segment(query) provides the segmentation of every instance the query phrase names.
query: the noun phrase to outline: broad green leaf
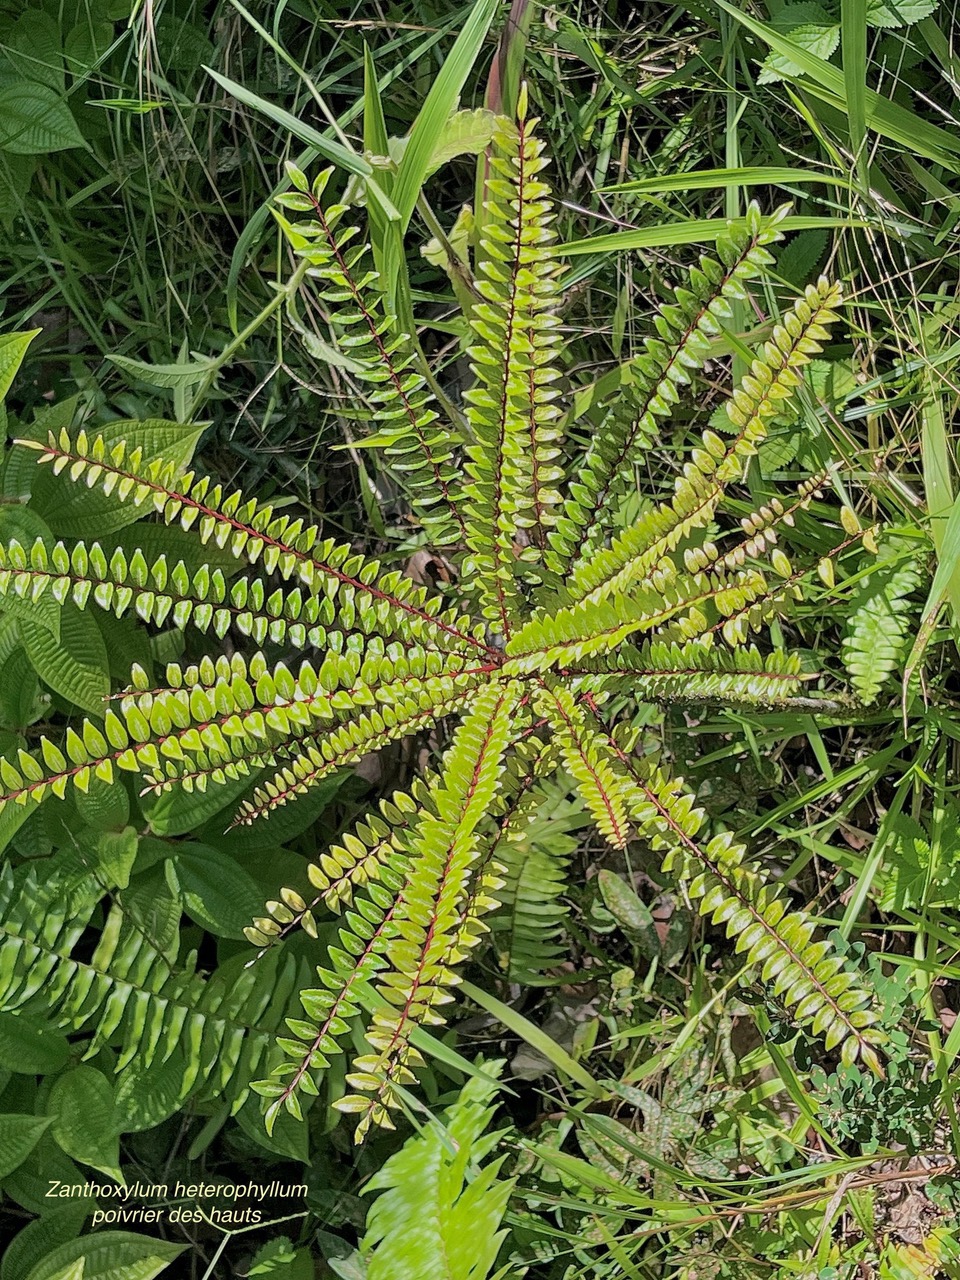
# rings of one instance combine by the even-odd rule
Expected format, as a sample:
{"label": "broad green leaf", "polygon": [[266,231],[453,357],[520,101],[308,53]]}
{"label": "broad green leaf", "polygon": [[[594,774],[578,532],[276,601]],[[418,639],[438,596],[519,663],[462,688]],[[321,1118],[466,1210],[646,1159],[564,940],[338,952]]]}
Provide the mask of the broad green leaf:
{"label": "broad green leaf", "polygon": [[907,814],[897,813],[891,819],[891,837],[888,845],[890,856],[886,860],[888,873],[878,900],[884,910],[902,911],[917,908],[922,904],[930,866],[930,847],[927,832]]}
{"label": "broad green leaf", "polygon": [[[455,111],[443,125],[437,138],[427,166],[425,178],[430,177],[446,164],[462,155],[477,155],[488,146],[492,137],[495,121],[494,113],[483,108]],[[390,157],[399,165],[406,151],[410,138],[389,139]]]}
{"label": "broad green leaf", "polygon": [[63,1200],[47,1196],[51,1181],[57,1179],[61,1184],[70,1185],[84,1182],[87,1178],[78,1165],[64,1153],[47,1129],[42,1135],[35,1148],[27,1157],[3,1182],[3,1191],[29,1212],[43,1216],[49,1210],[63,1204]]}
{"label": "broad green leaf", "polygon": [[638,944],[645,955],[651,959],[660,955],[661,948],[654,920],[649,908],[620,876],[604,868],[598,874],[599,887],[604,903],[625,933]]}
{"label": "broad green leaf", "polygon": [[264,1150],[304,1163],[309,1163],[309,1128],[285,1112],[278,1116],[269,1135],[265,1129],[259,1101],[255,1094],[250,1094],[234,1118],[245,1134]]}
{"label": "broad green leaf", "polygon": [[[0,225],[10,231],[14,220],[22,210],[37,168],[37,158],[32,156],[21,156],[8,152],[0,151]],[[3,424],[3,411],[0,407],[0,428]]]}
{"label": "broad green leaf", "polygon": [[869,25],[882,28],[896,28],[916,23],[932,15],[937,9],[937,0],[866,0],[866,20]]}
{"label": "broad green leaf", "polygon": [[96,1169],[123,1185],[123,1177],[119,1167],[119,1125],[113,1085],[103,1073],[88,1065],[80,1065],[61,1076],[54,1082],[47,1103],[47,1112],[51,1120],[51,1133],[64,1151],[75,1160]]}
{"label": "broad green leaf", "polygon": [[50,1118],[18,1114],[1,1114],[0,1119],[0,1178],[4,1178],[24,1162],[33,1150],[50,1123]]}
{"label": "broad green leaf", "polygon": [[182,913],[179,898],[170,890],[161,866],[153,866],[143,871],[139,864],[143,845],[152,843],[161,847],[164,857],[168,849],[166,843],[147,836],[139,840],[138,857],[130,883],[120,894],[120,906],[132,924],[147,936],[155,947],[170,959],[175,960],[179,942],[179,927]]}
{"label": "broad green leaf", "polygon": [[0,813],[0,852],[4,851],[33,811],[33,806],[27,805],[7,804]]}
{"label": "broad green leaf", "polygon": [[0,1067],[6,1070],[30,1075],[55,1073],[65,1065],[69,1057],[70,1047],[66,1038],[58,1029],[43,1022],[11,1011],[0,1011]]}
{"label": "broad green leaf", "polygon": [[99,778],[92,778],[87,792],[76,792],[75,799],[78,812],[84,822],[98,831],[119,833],[126,826],[130,811],[129,792],[120,777],[109,783]]}
{"label": "broad green leaf", "polygon": [[155,1127],[175,1113],[183,1102],[184,1092],[182,1087],[186,1071],[186,1061],[182,1050],[177,1047],[166,1062],[153,1061],[148,1063],[138,1056],[116,1076],[116,1108],[122,1133],[139,1132]]}
{"label": "broad green leaf", "polygon": [[150,1280],[159,1274],[184,1251],[186,1246],[173,1244],[159,1239],[122,1231],[105,1231],[76,1239],[53,1250],[29,1273],[27,1280],[52,1280],[68,1266],[82,1259],[85,1265],[83,1275],[84,1280]]}
{"label": "broad green leaf", "polygon": [[93,614],[79,609],[68,600],[61,609],[59,638],[54,637],[48,629],[28,615],[18,617],[20,635],[28,656],[40,678],[52,689],[94,716],[103,717],[105,710],[104,698],[110,691],[109,662],[105,643]]}
{"label": "broad green leaf", "polygon": [[0,335],[0,401],[5,397],[20,366],[27,349],[32,341],[41,331],[40,328],[29,331]]}
{"label": "broad green leaf", "polygon": [[217,936],[241,939],[253,916],[262,913],[262,897],[256,884],[226,852],[197,843],[178,845],[175,855],[166,862],[167,876],[171,889],[181,895],[184,909],[194,921]]}
{"label": "broad green leaf", "polygon": [[93,852],[96,865],[104,881],[112,888],[125,888],[129,885],[130,875],[137,855],[139,840],[135,828],[131,826],[120,832],[114,831],[103,831],[99,833]]}
{"label": "broad green leaf", "polygon": [[[98,488],[89,489],[83,485],[72,485],[62,477],[55,476],[50,467],[38,465],[32,488],[31,507],[43,517],[57,536],[68,536],[91,541],[124,528],[144,515],[144,510],[113,495],[108,497]],[[110,448],[123,439],[130,449],[140,446],[144,463],[157,458],[186,466],[204,428],[160,419],[140,421],[123,420],[88,429],[88,436],[101,435]],[[32,428],[24,434],[33,439],[46,439],[46,430]]]}
{"label": "broad green leaf", "polygon": [[[835,21],[803,23],[797,26],[787,26],[782,18],[794,8],[804,8],[808,6],[787,6],[781,13],[777,26],[799,47],[820,58],[828,59],[840,45],[840,25]],[[803,70],[784,55],[774,51],[770,53],[764,61],[758,80],[760,84],[774,83],[786,76],[798,76]]]}
{"label": "broad green leaf", "polygon": [[165,555],[168,565],[173,567],[181,560],[192,577],[204,564],[212,571],[217,568],[228,577],[237,574],[244,564],[227,549],[218,547],[212,538],[206,545],[199,543],[195,530],[185,530],[178,525],[166,525],[141,521],[114,532],[97,538],[109,561],[112,551],[119,548],[123,552],[128,563],[136,550],[140,549],[147,562],[152,565],[161,554]]}
{"label": "broad green leaf", "polygon": [[324,778],[304,795],[294,797],[288,804],[276,808],[255,822],[223,834],[223,824],[214,820],[205,831],[198,833],[201,840],[211,840],[238,854],[275,849],[293,839],[315,823],[340,790],[353,776],[350,770],[344,770]]}
{"label": "broad green leaf", "polygon": [[64,72],[59,23],[48,13],[36,8],[26,10],[18,20],[9,27],[0,45],[0,69],[18,80],[34,82],[48,87],[62,97],[64,86]]}
{"label": "broad green leaf", "polygon": [[281,1237],[269,1241],[260,1247],[255,1256],[247,1274],[251,1276],[269,1276],[276,1280],[313,1280],[315,1272],[309,1248],[295,1248],[289,1238]]}
{"label": "broad green leaf", "polygon": [[73,1262],[68,1264],[62,1269],[56,1272],[50,1280],[84,1280],[86,1265],[85,1258],[81,1258]]}
{"label": "broad green leaf", "polygon": [[144,796],[141,801],[141,807],[154,833],[161,836],[181,835],[192,831],[231,805],[231,812],[223,817],[223,830],[229,826],[234,802],[256,779],[256,775],[227,780],[222,783],[210,783],[205,791],[187,792],[178,786],[157,796]]}
{"label": "broad green leaf", "polygon": [[42,1216],[33,1220],[16,1235],[6,1248],[0,1266],[0,1280],[25,1280],[29,1273],[52,1249],[77,1237],[82,1230],[85,1219],[93,1212],[94,1204],[86,1200],[73,1200],[58,1204],[52,1209],[48,1208]]}
{"label": "broad green leaf", "polygon": [[64,42],[64,60],[67,70],[76,80],[86,76],[94,70],[114,42],[114,26],[108,20],[81,21],[67,33]]}
{"label": "broad green leaf", "polygon": [[186,388],[197,385],[219,366],[216,358],[200,358],[184,363],[154,365],[111,353],[107,358],[124,372],[152,386],[165,389]]}
{"label": "broad green leaf", "polygon": [[778,256],[776,272],[795,287],[801,288],[814,277],[815,272],[825,256],[830,240],[829,232],[824,229],[803,232],[792,238]]}
{"label": "broad green leaf", "polygon": [[84,141],[62,93],[42,84],[25,80],[0,92],[0,149],[22,155],[41,155],[84,146]]}
{"label": "broad green leaf", "polygon": [[21,644],[14,651],[0,666],[0,711],[6,723],[17,729],[25,727],[36,715],[40,681]]}

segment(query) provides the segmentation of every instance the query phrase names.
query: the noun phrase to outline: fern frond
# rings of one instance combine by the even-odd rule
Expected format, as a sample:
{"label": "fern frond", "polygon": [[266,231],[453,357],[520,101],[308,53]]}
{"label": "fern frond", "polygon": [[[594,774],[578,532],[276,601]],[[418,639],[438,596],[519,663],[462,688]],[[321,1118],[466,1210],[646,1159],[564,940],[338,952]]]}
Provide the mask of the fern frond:
{"label": "fern frond", "polygon": [[[15,761],[0,758],[0,810],[8,803],[41,802],[49,791],[62,799],[69,784],[85,792],[94,776],[111,783],[115,769],[143,774],[149,789],[168,790],[174,783],[204,789],[208,778],[218,783],[275,762],[281,753],[305,753],[317,778],[355,761],[367,751],[429,723],[484,681],[488,668],[464,669],[459,655],[435,673],[437,655],[422,650],[381,666],[373,659],[367,672],[360,654],[328,654],[319,670],[304,662],[296,678],[282,662],[269,669],[264,655],[255,655],[248,664],[238,656],[218,673],[212,663],[189,684],[174,663],[168,669],[172,687],[123,695],[118,710],[108,706],[101,726],[86,718],[76,730],[68,727],[64,749],[43,736],[39,760],[20,749]],[[377,670],[392,677],[383,685],[356,678],[362,671],[372,681]]]}
{"label": "fern frond", "polygon": [[480,260],[482,275],[476,286],[483,300],[474,305],[469,318],[475,339],[469,351],[477,385],[466,394],[473,439],[468,445],[469,498],[467,540],[472,554],[467,574],[479,580],[482,612],[508,636],[518,600],[514,544],[520,534],[532,540],[521,559],[536,560],[547,528],[555,521],[560,495],[555,486],[563,474],[556,461],[559,456],[555,381],[561,376],[553,363],[559,350],[558,320],[554,313],[559,268],[552,254],[553,216],[548,186],[537,177],[546,166],[542,143],[535,135],[536,122],[521,112],[517,128],[501,120],[496,127]]}
{"label": "fern frond", "polygon": [[631,362],[631,385],[621,388],[620,397],[593,432],[583,467],[570,487],[570,498],[550,538],[549,566],[561,576],[593,550],[608,523],[616,502],[626,494],[637,453],[656,438],[659,419],[668,416],[679,397],[677,388],[690,382],[691,372],[701,367],[709,353],[711,340],[720,332],[721,322],[732,318],[732,302],[747,300],[744,285],[773,261],[765,246],[781,238],[776,225],[786,213],[785,207],[763,220],[757,205],[751,204],[743,224],[732,224],[716,245],[720,261],[705,256],[689,274],[688,286],[676,289],[673,303],[662,306],[653,321],[659,336],[645,339],[643,352]]}
{"label": "fern frond", "polygon": [[379,814],[369,814],[323,853],[317,862],[308,864],[307,876],[319,893],[308,903],[292,890],[281,890],[282,902],[267,902],[268,916],[256,919],[245,931],[248,940],[261,947],[272,945],[278,937],[299,925],[312,935],[317,936],[313,913],[322,903],[328,910],[338,913],[353,903],[355,892],[380,879],[382,868],[405,851],[404,838],[430,807],[430,778],[416,780],[410,792],[395,791],[391,798],[382,798],[379,803]]}
{"label": "fern frond", "polygon": [[77,879],[75,871],[57,871],[54,860],[15,870],[8,865],[0,869],[0,1004],[9,1011],[38,1012],[64,1030],[88,1035],[84,1057],[91,1057],[106,1043],[119,1049],[118,1071],[133,1060],[157,1067],[182,1050],[183,1073],[178,1096],[226,1098],[235,1111],[241,1105],[253,1074],[271,1069],[278,1057],[274,1042],[302,978],[292,957],[280,950],[254,969],[235,966],[204,979],[192,954],[176,964],[127,919],[120,900],[111,904],[92,957],[80,943],[104,899],[104,888],[92,874]]}
{"label": "fern frond", "polygon": [[550,748],[502,820],[489,857],[498,865],[504,882],[498,894],[502,907],[491,917],[490,925],[497,951],[509,980],[527,986],[543,985],[546,971],[561,962],[565,954],[560,944],[567,908],[562,899],[568,887],[567,865],[578,844],[575,834],[589,823],[589,816],[577,800],[569,800],[567,778],[550,780],[551,765],[555,750]]}
{"label": "fern frond", "polygon": [[627,593],[618,593],[598,601],[588,599],[550,615],[534,617],[517,632],[506,647],[507,659],[502,671],[509,675],[566,668],[614,650],[633,633],[663,629],[663,638],[682,643],[710,631],[711,618],[743,614],[754,602],[771,596],[765,577],[758,569],[750,569],[715,580],[710,574],[678,575],[670,564],[665,562],[663,572]]}
{"label": "fern frond", "polygon": [[369,1280],[394,1280],[398,1277],[429,1276],[433,1280],[479,1280],[492,1274],[506,1231],[500,1229],[515,1180],[500,1178],[504,1155],[479,1168],[499,1135],[490,1129],[495,1109],[492,1099],[501,1063],[484,1064],[482,1076],[470,1078],[446,1115],[412,1136],[371,1178],[366,1189],[383,1193],[373,1202],[361,1248]]}
{"label": "fern frond", "polygon": [[158,459],[144,463],[141,448],[129,450],[123,441],[110,448],[99,435],[91,440],[81,430],[73,441],[65,430],[49,436],[46,446],[30,440],[19,441],[26,447],[40,450],[40,463],[50,463],[57,474],[69,467],[72,481],[83,481],[136,506],[156,510],[168,524],[177,522],[185,529],[196,527],[201,544],[211,541],[252,565],[260,562],[267,573],[277,572],[283,579],[298,578],[310,592],[322,592],[335,604],[340,627],[400,637],[444,649],[490,652],[478,625],[444,606],[442,599],[430,595],[397,572],[382,573],[379,564],[358,554],[348,545],[319,539],[319,530],[287,515],[274,515],[272,508],[243,498],[239,490],[225,496],[221,487]]}
{"label": "fern frond", "polygon": [[886,680],[896,671],[908,648],[912,629],[905,601],[918,587],[921,577],[920,567],[909,549],[906,558],[897,563],[881,563],[871,570],[857,588],[849,604],[841,647],[841,655],[854,689],[865,704],[875,701]]}
{"label": "fern frond", "polygon": [[[363,386],[367,414],[377,429],[364,443],[382,447],[389,464],[400,474],[429,539],[435,546],[463,540],[466,531],[459,510],[459,474],[453,459],[461,441],[452,423],[441,424],[409,335],[400,332],[394,317],[385,313],[376,273],[371,266],[369,245],[359,239],[359,227],[341,223],[349,207],[341,203],[323,204],[322,198],[334,169],[326,169],[310,184],[297,169],[287,167],[299,190],[278,196],[278,203],[293,211],[310,215],[310,221],[291,223],[275,211],[275,216],[297,255],[309,264],[308,275],[316,281],[340,354],[350,373]],[[301,330],[309,349],[310,335]]]}

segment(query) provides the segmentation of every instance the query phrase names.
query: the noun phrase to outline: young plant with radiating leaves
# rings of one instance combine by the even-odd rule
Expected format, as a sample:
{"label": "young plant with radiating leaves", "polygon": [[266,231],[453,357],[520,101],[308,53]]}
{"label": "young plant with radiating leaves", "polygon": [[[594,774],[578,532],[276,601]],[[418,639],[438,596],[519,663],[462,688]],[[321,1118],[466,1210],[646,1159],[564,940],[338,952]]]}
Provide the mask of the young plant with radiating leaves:
{"label": "young plant with radiating leaves", "polygon": [[[572,780],[600,833],[615,848],[647,840],[704,915],[721,925],[791,1015],[849,1062],[878,1063],[869,992],[777,883],[727,832],[715,832],[667,761],[643,754],[629,716],[609,714],[610,706],[718,703],[745,708],[789,706],[807,680],[799,657],[775,645],[765,625],[800,593],[802,577],[777,542],[824,478],[732,522],[721,507],[835,321],[840,289],[821,278],[774,324],[725,404],[725,433],[709,429],[680,462],[671,490],[622,519],[641,461],[662,445],[675,407],[753,280],[770,264],[779,216],[764,218],[756,207],[729,228],[656,313],[648,336],[617,391],[595,405],[587,446],[578,446],[563,353],[560,268],[543,145],[522,106],[517,123],[496,122],[484,220],[473,263],[469,356],[473,379],[461,414],[381,296],[371,254],[347,206],[328,198],[329,172],[311,183],[297,170],[276,214],[329,323],[331,347],[358,397],[355,417],[405,488],[424,536],[457,570],[446,592],[430,591],[311,526],[129,443],[62,429],[27,442],[60,479],[188,531],[240,568],[188,567],[171,552],[104,550],[95,542],[12,542],[0,551],[0,593],[16,612],[66,602],[231,639],[230,653],[170,667],[160,687],[135,668],[128,689],[55,742],[0,762],[3,805],[29,805],[129,770],[155,792],[205,790],[256,774],[260,781],[235,818],[251,824],[388,743],[433,728],[449,743],[433,774],[385,800],[311,867],[314,902],[289,889],[247,931],[257,948],[275,946],[298,923],[315,933],[318,910],[341,913],[340,941],[319,958],[318,983],[300,992],[303,1016],[288,1020],[281,1064],[254,1087],[266,1098],[268,1125],[284,1107],[295,1114],[366,1016],[366,1048],[354,1061],[339,1109],[359,1115],[358,1133],[387,1122],[421,1061],[413,1033],[442,1023],[461,972],[501,901],[529,900],[510,852],[530,808],[559,769]],[[177,1041],[168,1034],[152,1050],[161,1057]]]}

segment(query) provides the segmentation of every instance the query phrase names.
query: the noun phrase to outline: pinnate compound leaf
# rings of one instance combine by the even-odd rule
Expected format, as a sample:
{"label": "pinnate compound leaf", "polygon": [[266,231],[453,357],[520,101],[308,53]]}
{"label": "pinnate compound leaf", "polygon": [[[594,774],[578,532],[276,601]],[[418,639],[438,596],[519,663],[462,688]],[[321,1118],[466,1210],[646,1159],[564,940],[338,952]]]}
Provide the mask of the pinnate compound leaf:
{"label": "pinnate compound leaf", "polygon": [[[235,803],[236,799],[250,787],[250,777],[241,776],[221,783],[210,782],[205,791],[186,792],[180,789],[172,789],[157,796],[143,796],[141,806],[152,830],[158,836],[182,835],[192,831]],[[223,828],[229,826],[229,818],[223,817]]]}
{"label": "pinnate compound leaf", "polygon": [[[63,486],[47,467],[34,476],[31,491],[31,508],[43,517],[57,536],[81,538],[93,541],[120,530],[137,520],[142,513],[133,503],[125,502],[115,493],[108,495],[99,487],[88,488],[86,484]],[[192,455],[203,428],[162,419],[149,419],[142,421],[121,420],[97,427],[97,433],[108,452],[122,441],[126,444],[127,457],[139,448],[143,466],[155,459],[186,466]],[[48,427],[38,424],[23,434],[33,440],[46,440]],[[35,464],[38,456],[36,450],[28,450]]]}

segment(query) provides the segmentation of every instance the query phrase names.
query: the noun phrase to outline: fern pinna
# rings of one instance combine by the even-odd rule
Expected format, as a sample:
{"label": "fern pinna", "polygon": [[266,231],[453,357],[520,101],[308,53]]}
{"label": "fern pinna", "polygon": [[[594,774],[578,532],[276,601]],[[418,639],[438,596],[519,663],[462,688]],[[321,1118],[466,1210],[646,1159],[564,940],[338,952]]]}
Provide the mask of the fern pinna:
{"label": "fern pinna", "polygon": [[[295,1113],[366,1016],[366,1043],[335,1106],[359,1116],[358,1134],[388,1119],[420,1062],[414,1031],[441,1022],[464,964],[504,895],[514,905],[525,892],[508,843],[558,769],[572,780],[602,837],[619,849],[638,837],[659,850],[700,910],[722,926],[795,1018],[843,1056],[876,1064],[877,1031],[867,991],[780,888],[727,832],[714,832],[666,761],[638,755],[630,728],[609,706],[708,701],[763,707],[788,704],[805,680],[798,657],[754,636],[800,589],[801,576],[777,545],[778,531],[812,498],[814,479],[787,502],[772,500],[735,526],[719,509],[834,322],[840,290],[822,278],[775,324],[725,405],[725,434],[709,429],[685,458],[668,496],[646,502],[628,523],[620,517],[637,469],[752,280],[768,265],[779,219],[749,208],[660,309],[617,394],[599,404],[582,454],[565,394],[552,204],[535,124],[521,109],[517,123],[497,122],[469,324],[472,382],[462,420],[447,422],[419,348],[385,308],[363,239],[342,204],[324,202],[329,173],[311,185],[298,171],[278,219],[316,287],[345,376],[353,378],[372,442],[406,484],[425,536],[460,562],[458,579],[445,595],[427,590],[302,522],[126,444],[63,430],[34,445],[52,471],[184,529],[233,558],[239,574],[75,542],[9,543],[0,556],[0,589],[12,609],[35,607],[45,596],[234,639],[233,654],[169,668],[159,688],[136,669],[128,689],[54,743],[0,762],[4,804],[25,804],[126,771],[142,774],[146,788],[200,790],[252,775],[259,780],[235,820],[251,824],[387,742],[460,718],[436,774],[385,800],[311,867],[314,900],[286,890],[247,931],[262,950],[300,923],[315,935],[317,913],[339,913],[343,923],[279,1043],[285,1060],[255,1087],[265,1098],[269,1125],[284,1108]],[[549,931],[526,954],[551,955]],[[234,647],[245,636],[260,648],[245,657]]]}

